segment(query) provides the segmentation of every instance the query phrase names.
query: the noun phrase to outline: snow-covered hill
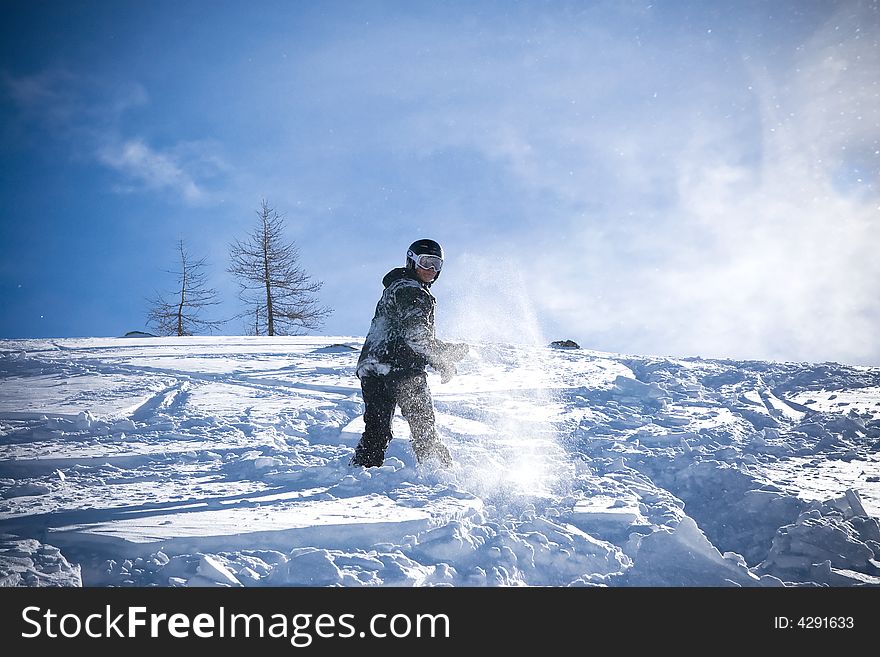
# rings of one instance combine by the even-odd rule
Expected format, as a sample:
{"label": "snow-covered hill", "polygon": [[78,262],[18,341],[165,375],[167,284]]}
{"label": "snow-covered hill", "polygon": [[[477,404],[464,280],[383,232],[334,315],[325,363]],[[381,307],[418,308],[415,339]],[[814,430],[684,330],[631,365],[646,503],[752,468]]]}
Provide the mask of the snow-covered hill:
{"label": "snow-covered hill", "polygon": [[436,375],[429,376],[440,428],[456,462],[450,471],[416,467],[409,447],[407,426],[399,416],[385,467],[367,470],[347,465],[362,428],[362,399],[353,370],[362,338],[333,336],[277,338],[226,337],[23,340],[0,340],[0,584],[11,586],[308,586],[535,585],[681,586],[880,585],[880,368],[812,364],[669,359],[508,344],[475,344],[453,382],[441,385]]}

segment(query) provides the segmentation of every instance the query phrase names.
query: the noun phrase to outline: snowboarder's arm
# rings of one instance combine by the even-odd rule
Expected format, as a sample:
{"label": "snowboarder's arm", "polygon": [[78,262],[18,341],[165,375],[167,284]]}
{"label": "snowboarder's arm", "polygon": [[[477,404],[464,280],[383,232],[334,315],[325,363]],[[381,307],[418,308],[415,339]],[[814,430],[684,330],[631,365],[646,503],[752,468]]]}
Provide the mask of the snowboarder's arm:
{"label": "snowboarder's arm", "polygon": [[397,299],[400,315],[403,340],[414,353],[423,358],[433,368],[438,371],[443,371],[451,365],[451,360],[447,356],[448,344],[436,339],[433,323],[433,301],[427,294],[415,287],[404,287],[397,293]]}

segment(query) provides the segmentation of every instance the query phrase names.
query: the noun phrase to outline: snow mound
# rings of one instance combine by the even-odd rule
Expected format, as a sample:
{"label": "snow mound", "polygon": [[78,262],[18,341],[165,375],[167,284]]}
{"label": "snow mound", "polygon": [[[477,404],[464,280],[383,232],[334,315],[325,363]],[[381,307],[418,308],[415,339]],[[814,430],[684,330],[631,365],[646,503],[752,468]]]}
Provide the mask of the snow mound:
{"label": "snow mound", "polygon": [[30,586],[41,587],[81,587],[82,583],[80,565],[70,564],[57,547],[40,543],[38,540],[23,538],[8,534],[0,534],[0,587]]}

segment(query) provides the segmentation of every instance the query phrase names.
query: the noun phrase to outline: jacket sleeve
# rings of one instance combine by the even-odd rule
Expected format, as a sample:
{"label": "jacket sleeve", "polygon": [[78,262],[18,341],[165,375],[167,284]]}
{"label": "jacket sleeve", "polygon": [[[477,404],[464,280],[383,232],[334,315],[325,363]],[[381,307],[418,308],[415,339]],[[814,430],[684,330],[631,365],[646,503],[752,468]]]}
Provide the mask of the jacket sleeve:
{"label": "jacket sleeve", "polygon": [[436,339],[433,321],[433,300],[423,291],[410,285],[399,289],[396,295],[401,327],[401,337],[409,348],[418,356],[422,358],[434,369],[439,371],[450,365],[446,355],[447,347],[446,343]]}

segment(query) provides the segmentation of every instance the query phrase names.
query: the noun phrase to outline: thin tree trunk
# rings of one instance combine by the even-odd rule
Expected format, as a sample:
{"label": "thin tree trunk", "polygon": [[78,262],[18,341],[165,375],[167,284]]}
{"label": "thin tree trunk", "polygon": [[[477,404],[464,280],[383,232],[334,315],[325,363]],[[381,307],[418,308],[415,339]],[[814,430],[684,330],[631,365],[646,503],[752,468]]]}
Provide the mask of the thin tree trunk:
{"label": "thin tree trunk", "polygon": [[186,254],[181,241],[179,244],[181,259],[181,282],[180,299],[177,314],[177,335],[182,336],[185,334],[183,318],[184,314],[184,310],[186,303],[186,296],[188,284],[188,268],[189,264],[187,261]]}
{"label": "thin tree trunk", "polygon": [[274,326],[274,313],[272,300],[271,279],[271,274],[269,258],[269,247],[268,240],[269,228],[264,218],[264,247],[263,251],[264,277],[266,292],[267,304],[267,333],[270,337],[275,335]]}

